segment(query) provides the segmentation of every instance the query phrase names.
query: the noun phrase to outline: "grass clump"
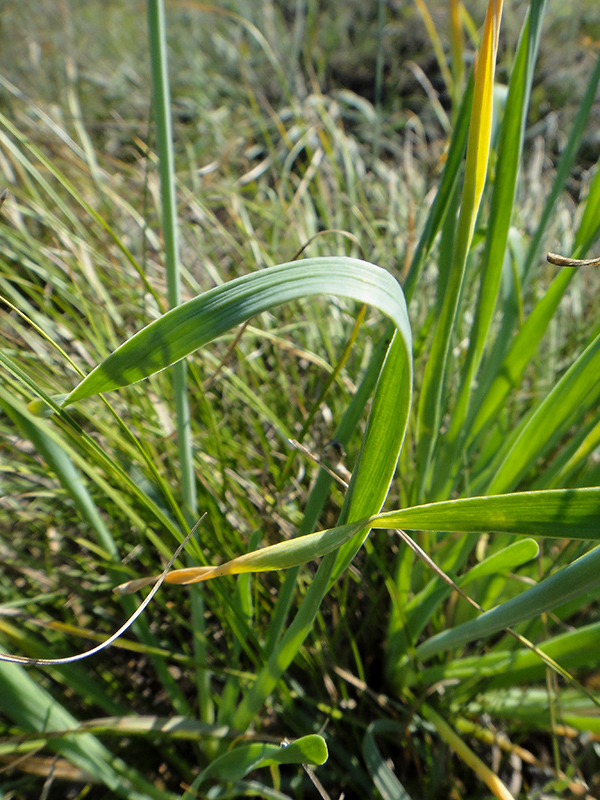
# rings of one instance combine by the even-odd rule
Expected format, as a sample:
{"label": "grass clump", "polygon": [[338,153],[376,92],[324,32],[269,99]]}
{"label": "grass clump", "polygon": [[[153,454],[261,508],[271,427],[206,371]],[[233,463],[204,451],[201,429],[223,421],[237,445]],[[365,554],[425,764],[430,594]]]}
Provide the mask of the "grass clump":
{"label": "grass clump", "polygon": [[[390,87],[385,36],[399,25],[390,8],[360,23],[373,32],[373,94],[369,98],[335,82],[327,47],[356,35],[345,16],[312,4],[286,9],[239,4],[234,12],[188,3],[148,3],[148,40],[129,6],[110,3],[52,12],[64,29],[35,30],[2,79],[0,162],[9,192],[0,221],[2,527],[0,646],[18,658],[0,662],[0,786],[5,797],[269,797],[532,797],[594,791],[597,696],[592,680],[599,635],[595,613],[600,529],[598,272],[594,266],[561,268],[543,261],[547,248],[583,260],[598,239],[600,183],[586,136],[600,78],[600,62],[584,41],[584,58],[595,59],[556,154],[527,123],[531,97],[541,115],[536,64],[544,44],[546,2],[523,4],[519,15],[490,0],[485,21],[452,2],[447,18],[417,2],[412,20],[433,54],[411,71],[423,87],[420,118]],[[108,638],[138,606],[134,592],[153,582],[199,516],[207,515],[164,581],[194,586],[163,586],[131,629],[100,655],[70,664],[69,657]],[[16,5],[3,22],[6,30],[23,30],[25,21]],[[44,52],[52,55],[51,68],[39,70]]]}

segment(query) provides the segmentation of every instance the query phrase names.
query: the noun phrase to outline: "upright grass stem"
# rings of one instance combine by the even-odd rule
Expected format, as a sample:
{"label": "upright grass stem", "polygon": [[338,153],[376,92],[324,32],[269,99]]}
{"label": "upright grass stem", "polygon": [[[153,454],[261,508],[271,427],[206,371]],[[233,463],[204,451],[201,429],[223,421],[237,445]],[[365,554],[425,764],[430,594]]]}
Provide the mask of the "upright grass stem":
{"label": "upright grass stem", "polygon": [[[179,252],[175,173],[168,73],[165,16],[163,0],[148,0],[147,8],[153,88],[153,107],[155,120],[161,191],[162,223],[169,307],[173,308],[181,303]],[[197,512],[197,497],[193,462],[191,424],[187,384],[187,364],[183,359],[172,367],[176,415],[178,453],[181,478],[181,492],[188,524],[192,524]],[[195,589],[191,595],[195,656],[200,663],[206,663],[206,645],[203,632],[204,618],[204,605],[201,592]],[[204,721],[212,722],[214,715],[209,676],[206,670],[200,670],[197,679],[197,685],[201,717]]]}

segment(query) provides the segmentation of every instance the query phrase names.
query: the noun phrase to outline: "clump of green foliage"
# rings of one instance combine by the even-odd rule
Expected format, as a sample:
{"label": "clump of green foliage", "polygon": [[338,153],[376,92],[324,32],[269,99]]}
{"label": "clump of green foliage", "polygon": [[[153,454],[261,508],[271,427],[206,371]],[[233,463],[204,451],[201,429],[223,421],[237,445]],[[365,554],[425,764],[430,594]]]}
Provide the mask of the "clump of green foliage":
{"label": "clump of green foliage", "polygon": [[[0,662],[0,757],[8,765],[0,783],[5,798],[51,795],[134,798],[372,796],[385,798],[518,797],[590,787],[597,771],[587,743],[599,735],[597,695],[584,679],[595,666],[600,634],[593,607],[599,593],[600,486],[600,332],[596,318],[597,267],[562,268],[544,261],[546,245],[583,260],[600,234],[600,170],[586,172],[575,203],[567,194],[600,80],[597,57],[554,170],[543,168],[542,142],[527,146],[527,122],[547,3],[531,0],[515,41],[501,49],[502,2],[491,0],[481,30],[458,1],[449,3],[447,48],[425,4],[417,3],[439,67],[441,91],[415,66],[432,108],[426,126],[395,103],[386,111],[383,72],[386,8],[380,3],[373,103],[344,87],[322,91],[324,42],[316,3],[297,4],[291,17],[267,3],[259,14],[240,3],[238,13],[189,3],[173,4],[165,20],[162,2],[148,0],[149,51],[123,20],[132,10],[110,4],[63,12],[67,76],[55,106],[1,77],[0,161],[9,195],[0,213],[2,532],[0,646],[17,657]],[[188,588],[163,587],[115,645],[86,660],[71,654],[108,638],[139,605],[131,593],[152,581],[202,513],[207,514],[165,581],[198,583]],[[92,67],[100,8],[122,60],[106,74]],[[33,36],[28,56],[34,67],[45,45]],[[98,97],[115,109],[110,120]]]}

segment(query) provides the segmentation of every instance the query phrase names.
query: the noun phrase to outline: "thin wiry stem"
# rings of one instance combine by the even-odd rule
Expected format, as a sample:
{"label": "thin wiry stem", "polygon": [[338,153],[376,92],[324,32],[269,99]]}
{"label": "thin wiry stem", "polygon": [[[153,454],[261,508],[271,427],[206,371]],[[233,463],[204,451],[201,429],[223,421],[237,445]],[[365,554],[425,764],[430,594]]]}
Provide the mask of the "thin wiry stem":
{"label": "thin wiry stem", "polygon": [[92,649],[75,655],[61,658],[34,658],[0,653],[0,661],[21,664],[27,666],[53,666],[76,662],[92,656],[113,644],[135,621],[142,613],[149,604],[161,586],[167,574],[191,537],[195,532],[206,515],[205,513],[188,533],[171,558],[148,595],[138,608],[116,632],[107,639]]}

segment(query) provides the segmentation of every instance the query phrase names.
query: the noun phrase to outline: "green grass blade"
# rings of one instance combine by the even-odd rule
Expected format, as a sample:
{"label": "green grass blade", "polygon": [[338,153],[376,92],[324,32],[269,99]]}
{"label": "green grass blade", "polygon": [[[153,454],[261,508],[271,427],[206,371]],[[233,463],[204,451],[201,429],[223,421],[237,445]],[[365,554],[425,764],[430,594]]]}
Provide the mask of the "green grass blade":
{"label": "green grass blade", "polygon": [[[518,385],[524,370],[535,352],[562,298],[575,274],[575,269],[562,269],[514,338],[504,359],[499,358],[496,351],[491,352],[490,359],[486,359],[484,369],[491,377],[481,382],[480,390],[475,392],[473,403],[474,410],[472,422],[467,423],[469,442],[476,438],[497,416],[512,388]],[[600,59],[594,69],[572,129],[567,147],[562,155],[552,189],[546,203],[540,224],[532,241],[524,265],[524,281],[538,255],[544,232],[573,165],[600,78]],[[600,202],[600,182],[595,179],[592,184],[588,198],[590,212],[584,214],[576,239],[576,255],[581,258],[590,246],[598,232],[599,224],[594,212]],[[503,329],[510,330],[516,319],[516,310],[512,310],[512,319],[503,320]]]}
{"label": "green grass blade", "polygon": [[590,113],[594,103],[600,79],[600,53],[594,68],[591,73],[587,87],[576,116],[573,125],[567,144],[562,154],[558,165],[556,177],[546,202],[540,223],[532,240],[526,261],[524,271],[526,280],[531,268],[539,256],[540,245],[545,231],[560,195],[572,170],[573,166]]}
{"label": "green grass blade", "polygon": [[495,377],[482,393],[476,393],[473,404],[474,412],[474,420],[468,427],[468,442],[472,441],[491,424],[503,407],[510,391],[518,386],[524,371],[536,350],[562,298],[575,274],[575,270],[561,270],[548,289],[542,299],[538,302],[521,329],[512,341],[510,348],[499,369],[494,365]]}
{"label": "green grass blade", "polygon": [[432,723],[441,739],[451,748],[463,762],[475,772],[482,782],[488,786],[498,800],[514,800],[513,796],[501,780],[477,755],[463,740],[447,722],[443,717],[426,704],[423,704],[420,710],[425,719]]}
{"label": "green grass blade", "polygon": [[[412,396],[412,363],[403,338],[397,333],[388,353],[376,391],[357,465],[354,470],[340,519],[347,513],[350,519],[359,519],[374,510],[381,508],[387,496],[407,428]],[[368,528],[340,547],[337,553],[332,579],[337,579],[348,567],[368,535]]]}
{"label": "green grass blade", "polygon": [[379,720],[370,724],[363,738],[362,752],[365,763],[377,790],[385,800],[411,800],[410,796],[404,788],[382,755],[376,741],[376,734],[394,735],[399,738],[403,733],[403,727],[400,723],[390,720]]}
{"label": "green grass blade", "polygon": [[[412,391],[412,352],[410,341],[399,327],[391,345],[379,379],[361,451],[340,516],[340,522],[350,524],[381,508],[394,472],[406,430]],[[367,535],[368,530],[358,533],[346,546],[343,552],[329,554],[323,560],[294,619],[258,676],[254,685],[240,705],[233,722],[234,727],[244,730],[248,727],[284,672],[295,657],[306,637],[312,629],[322,601],[330,586],[334,570],[339,571]],[[353,486],[363,487],[368,491],[354,491]],[[373,480],[373,471],[378,475],[378,481]],[[396,439],[393,445],[390,441],[393,435]],[[378,458],[378,450],[384,458]],[[397,422],[404,419],[404,425]]]}
{"label": "green grass blade", "polygon": [[555,488],[560,486],[593,485],[593,481],[589,483],[572,483],[573,476],[578,476],[585,467],[590,462],[590,458],[594,452],[600,445],[600,421],[593,420],[581,427],[567,447],[563,448],[562,452],[555,458],[553,462],[538,478],[532,488],[537,489]]}
{"label": "green grass blade", "polygon": [[540,548],[537,542],[532,539],[525,539],[513,543],[492,554],[471,568],[457,583],[463,589],[471,583],[491,575],[506,574],[510,571],[514,571],[524,564],[538,556]]}
{"label": "green grass blade", "polygon": [[[169,307],[175,309],[181,302],[181,282],[177,204],[175,188],[175,167],[167,52],[164,0],[147,0],[147,10],[153,89],[153,103],[160,176],[163,242]],[[192,525],[196,519],[198,507],[192,448],[191,418],[188,393],[187,365],[184,360],[173,365],[172,372],[175,408],[181,494],[188,524]],[[192,589],[191,596],[195,653],[199,663],[207,663],[207,651],[204,633],[204,603],[200,592]],[[199,670],[197,674],[197,685],[202,718],[208,722],[214,720],[214,709],[207,670]]]}
{"label": "green grass blade", "polygon": [[441,475],[450,476],[460,463],[459,455],[468,431],[465,423],[474,382],[488,338],[489,331],[496,306],[520,168],[528,107],[541,32],[541,25],[545,3],[534,3],[526,19],[514,62],[499,140],[497,161],[482,266],[482,276],[461,384],[450,427],[444,438],[444,447],[450,451],[444,460],[439,463],[437,469]]}
{"label": "green grass blade", "polygon": [[410,530],[419,530],[473,532],[499,532],[556,537],[569,537],[595,540],[600,538],[600,487],[579,489],[551,490],[536,492],[523,492],[501,495],[468,498],[439,502],[380,514],[370,523],[373,528],[400,528]]}
{"label": "green grass blade", "polygon": [[424,228],[416,248],[403,288],[408,303],[412,297],[426,258],[441,227],[456,189],[466,147],[473,99],[473,77],[471,73],[470,79],[467,85],[452,134],[447,157],[442,176]]}
{"label": "green grass blade", "polygon": [[[487,689],[518,684],[530,683],[544,679],[547,666],[533,650],[526,648],[496,651],[462,659],[454,659],[446,664],[425,669],[414,677],[428,686],[442,680],[456,680],[485,679]],[[595,623],[553,637],[538,645],[538,649],[568,670],[592,668],[596,665],[596,654],[600,645],[600,623]]]}
{"label": "green grass blade", "polygon": [[[522,594],[469,622],[443,632],[433,637],[418,647],[416,653],[419,660],[425,660],[434,654],[458,647],[476,639],[490,636],[502,629],[515,626],[520,622],[530,619],[563,604],[600,586],[600,548],[597,547],[571,564]],[[597,520],[597,534],[600,535],[600,524]]]}
{"label": "green grass blade", "polygon": [[[15,423],[20,432],[30,440],[51,470],[55,473],[64,490],[71,499],[83,519],[95,533],[97,541],[115,565],[120,564],[120,556],[116,543],[104,522],[78,470],[65,450],[56,439],[51,437],[47,424],[31,416],[17,401],[6,394],[0,389],[0,405]],[[152,655],[152,660],[157,673],[169,695],[172,703],[179,713],[189,713],[189,706],[177,683],[169,672],[165,659]],[[157,645],[157,641],[150,631],[148,621],[142,617],[135,624],[134,630],[142,642],[152,647]],[[132,598],[123,598],[122,605],[125,612],[128,616],[135,612],[136,604]],[[122,572],[114,568],[108,571],[115,583],[122,580]]]}
{"label": "green grass blade", "polygon": [[[75,187],[44,153],[16,128],[7,117],[0,113],[0,122],[12,136],[20,142],[44,167],[63,187],[94,221],[102,229],[110,236],[125,258],[136,271],[144,285],[145,289],[150,293],[160,308],[161,304],[159,297],[138,263],[130,251],[102,216],[98,214],[95,210],[84,198]],[[32,171],[35,177],[40,175],[39,179],[47,193],[55,196],[57,204],[68,214],[68,209],[60,198],[54,192],[38,171],[32,164],[27,164],[27,169]]]}
{"label": "green grass blade", "polygon": [[[446,583],[436,577],[410,599],[402,608],[394,609],[394,615],[390,622],[386,652],[386,673],[392,684],[399,685],[406,685],[406,656],[416,644],[422,632],[440,605],[454,591]],[[539,549],[538,543],[531,539],[524,539],[511,544],[481,561],[460,578],[456,579],[456,584],[463,589],[478,580],[491,576],[504,576],[537,556]],[[448,557],[439,566],[448,575],[455,575],[459,569],[463,568],[473,548],[467,537],[463,537]]]}
{"label": "green grass blade", "polygon": [[[146,781],[112,754],[90,733],[68,736],[48,741],[48,746],[103,783],[118,796],[134,800],[171,800],[175,795],[155,787]],[[30,731],[49,732],[75,728],[78,724],[76,719],[44,689],[40,687],[23,668],[13,664],[0,663],[0,687],[3,714]]]}
{"label": "green grass blade", "polygon": [[586,201],[584,212],[574,242],[574,251],[575,257],[582,257],[580,253],[586,253],[600,233],[600,169],[598,169],[595,174],[591,182],[588,195]]}
{"label": "green grass blade", "polygon": [[125,343],[93,370],[71,393],[64,402],[65,405],[90,396],[139,381],[171,365],[233,327],[274,306],[303,297],[320,294],[337,295],[373,305],[391,318],[410,348],[411,336],[405,301],[400,287],[388,272],[371,264],[354,259],[337,257],[308,259],[266,269],[231,281],[177,307],[146,327]]}
{"label": "green grass blade", "polygon": [[502,12],[502,2],[489,2],[477,64],[474,89],[473,110],[470,122],[466,159],[465,176],[456,236],[455,250],[438,321],[425,368],[419,402],[417,456],[418,468],[415,495],[420,502],[426,494],[430,466],[439,432],[442,400],[446,378],[447,365],[469,253],[486,177],[491,138],[493,90],[499,31]]}
{"label": "green grass blade", "polygon": [[600,385],[597,377],[600,370],[600,335],[598,335],[575,362],[542,402],[526,417],[508,441],[506,447],[500,450],[494,475],[486,490],[492,493],[507,491],[516,487],[521,479],[532,469],[538,458],[543,457],[568,431],[571,426],[578,423],[588,410],[595,408],[600,394]]}

